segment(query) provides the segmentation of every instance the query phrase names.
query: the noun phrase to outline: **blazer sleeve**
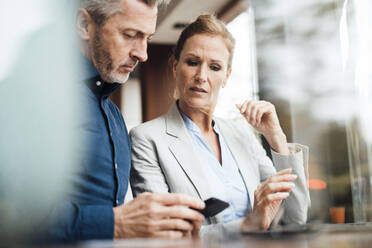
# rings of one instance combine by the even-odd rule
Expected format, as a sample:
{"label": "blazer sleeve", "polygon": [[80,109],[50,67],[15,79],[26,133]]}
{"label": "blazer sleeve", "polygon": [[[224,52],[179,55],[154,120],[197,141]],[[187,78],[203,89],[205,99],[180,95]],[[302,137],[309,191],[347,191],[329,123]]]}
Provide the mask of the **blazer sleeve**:
{"label": "blazer sleeve", "polygon": [[311,204],[308,186],[308,147],[303,145],[297,144],[289,144],[289,149],[292,155],[283,155],[279,154],[272,150],[271,150],[274,165],[278,171],[288,168],[292,168],[292,173],[298,176],[295,182],[295,186],[292,190],[290,195],[284,202],[285,209],[284,214],[281,221],[287,224],[293,223],[298,224],[305,224],[307,220],[307,216],[308,210]]}
{"label": "blazer sleeve", "polygon": [[169,188],[167,184],[166,179],[163,173],[159,164],[157,153],[157,148],[155,144],[150,139],[146,138],[142,132],[135,127],[130,133],[130,137],[132,146],[132,165],[131,170],[130,181],[132,188],[133,196],[135,197],[140,194],[144,192],[153,192],[164,193],[169,192]]}
{"label": "blazer sleeve", "polygon": [[[311,202],[310,201],[309,191],[307,186],[308,174],[308,147],[298,144],[289,144],[289,148],[291,152],[291,155],[282,155],[271,150],[275,168],[274,170],[273,164],[267,156],[259,142],[256,142],[256,146],[257,158],[259,163],[259,167],[261,178],[261,182],[265,180],[275,172],[275,169],[279,171],[288,168],[292,168],[294,175],[295,173],[298,177],[295,182],[295,188],[293,188],[291,194],[284,202],[284,213],[281,219],[281,224],[305,224],[307,220],[307,212]],[[201,230],[201,236],[215,237],[219,237],[222,235],[232,235],[240,232],[242,223],[244,218],[239,219],[228,223],[221,223],[203,226]]]}
{"label": "blazer sleeve", "polygon": [[[291,155],[283,155],[271,150],[272,158],[272,162],[267,155],[261,144],[255,136],[253,131],[246,127],[246,123],[245,126],[238,126],[240,134],[239,137],[244,137],[245,142],[244,146],[247,150],[247,152],[257,163],[259,172],[260,182],[267,180],[271,176],[278,171],[288,168],[292,168],[292,172],[298,176],[295,182],[295,186],[292,190],[290,195],[284,202],[284,213],[281,219],[282,224],[305,224],[307,220],[307,214],[311,203],[308,186],[308,161],[309,147],[302,145],[289,143],[288,145]],[[238,124],[242,125],[244,124],[240,123]],[[255,199],[251,199],[252,202]]]}

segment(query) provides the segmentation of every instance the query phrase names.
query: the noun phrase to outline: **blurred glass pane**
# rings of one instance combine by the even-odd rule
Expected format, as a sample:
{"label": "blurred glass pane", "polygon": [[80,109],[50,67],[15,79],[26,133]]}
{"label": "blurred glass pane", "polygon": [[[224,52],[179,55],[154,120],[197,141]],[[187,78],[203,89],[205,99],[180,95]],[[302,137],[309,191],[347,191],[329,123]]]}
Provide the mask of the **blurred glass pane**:
{"label": "blurred glass pane", "polygon": [[232,73],[229,78],[226,87],[221,90],[215,112],[216,116],[224,118],[241,118],[240,112],[236,109],[235,104],[244,102],[245,100],[255,98],[258,91],[256,69],[254,26],[253,10],[250,8],[238,16],[226,26],[236,40],[236,44],[234,54],[232,65]]}
{"label": "blurred glass pane", "polygon": [[0,44],[0,108],[0,169],[0,239],[12,237],[17,241],[27,238],[41,227],[41,223],[45,220],[51,206],[63,197],[67,187],[72,187],[66,184],[66,178],[76,166],[75,148],[81,145],[80,137],[74,133],[76,120],[82,116],[77,113],[77,106],[82,106],[75,94],[73,83],[80,68],[77,62],[76,49],[73,44],[75,36],[71,16],[66,4],[73,2],[56,0],[40,0],[24,1],[3,1],[0,10],[0,31],[1,35]]}
{"label": "blurred glass pane", "polygon": [[[312,202],[310,218],[330,222],[329,207],[340,206],[346,208],[346,222],[371,220],[366,211],[371,201],[371,159],[370,132],[365,132],[367,125],[371,126],[371,60],[372,56],[371,41],[372,10],[371,1],[319,0],[305,0],[301,1],[291,0],[282,1],[272,0],[252,0],[255,16],[255,21],[260,94],[260,98],[271,101],[276,105],[282,125],[289,140],[310,146],[310,178],[323,181],[327,184],[326,189],[317,189],[310,181]],[[358,204],[364,206],[362,211]]]}

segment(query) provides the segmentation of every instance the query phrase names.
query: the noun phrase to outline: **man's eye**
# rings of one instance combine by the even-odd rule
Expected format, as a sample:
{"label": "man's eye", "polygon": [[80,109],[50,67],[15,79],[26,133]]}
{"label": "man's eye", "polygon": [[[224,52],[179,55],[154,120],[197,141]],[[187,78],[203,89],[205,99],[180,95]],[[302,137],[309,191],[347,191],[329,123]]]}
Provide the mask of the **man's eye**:
{"label": "man's eye", "polygon": [[187,65],[192,66],[196,66],[197,64],[197,62],[196,61],[188,60],[186,61]]}
{"label": "man's eye", "polygon": [[135,37],[135,34],[125,33],[122,34],[127,38],[131,38],[130,39]]}
{"label": "man's eye", "polygon": [[218,71],[221,70],[221,67],[217,65],[212,65],[211,64],[210,69],[214,71]]}

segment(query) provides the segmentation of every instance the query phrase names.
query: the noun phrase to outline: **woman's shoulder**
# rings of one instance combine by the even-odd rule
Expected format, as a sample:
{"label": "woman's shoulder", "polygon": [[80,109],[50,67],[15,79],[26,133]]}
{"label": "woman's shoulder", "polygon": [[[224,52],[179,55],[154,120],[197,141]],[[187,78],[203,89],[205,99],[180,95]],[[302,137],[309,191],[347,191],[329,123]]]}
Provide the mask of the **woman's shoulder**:
{"label": "woman's shoulder", "polygon": [[143,123],[131,129],[130,134],[131,137],[136,136],[141,136],[150,137],[154,135],[158,134],[164,130],[165,130],[165,115],[163,115],[154,119]]}

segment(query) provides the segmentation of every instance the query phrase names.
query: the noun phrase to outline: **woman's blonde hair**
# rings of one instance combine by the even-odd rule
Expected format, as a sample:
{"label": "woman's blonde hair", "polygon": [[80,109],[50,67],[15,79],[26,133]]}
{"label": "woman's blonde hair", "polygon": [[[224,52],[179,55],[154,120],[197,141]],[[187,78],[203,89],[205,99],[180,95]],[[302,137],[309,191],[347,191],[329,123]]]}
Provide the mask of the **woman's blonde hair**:
{"label": "woman's blonde hair", "polygon": [[200,34],[206,34],[216,36],[220,36],[223,40],[229,52],[229,57],[228,66],[229,70],[231,67],[233,55],[235,44],[235,40],[231,34],[227,29],[224,23],[216,18],[216,17],[212,15],[207,14],[205,15],[201,15],[193,22],[187,26],[182,32],[177,42],[174,52],[174,58],[178,61],[184,45],[189,38],[195,35]]}

